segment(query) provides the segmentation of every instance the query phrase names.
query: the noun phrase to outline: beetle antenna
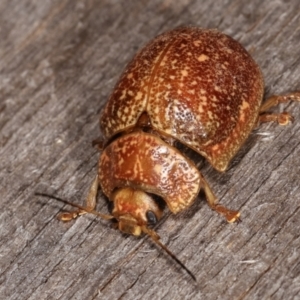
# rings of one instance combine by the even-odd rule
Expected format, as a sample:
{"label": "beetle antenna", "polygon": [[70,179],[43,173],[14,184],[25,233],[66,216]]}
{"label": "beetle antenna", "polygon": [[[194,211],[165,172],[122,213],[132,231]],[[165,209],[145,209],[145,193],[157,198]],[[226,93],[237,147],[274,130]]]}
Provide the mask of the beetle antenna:
{"label": "beetle antenna", "polygon": [[94,210],[90,210],[87,208],[82,206],[58,197],[51,195],[43,193],[36,192],[35,195],[51,198],[77,208],[87,213],[89,213],[97,216],[104,219],[109,220],[113,219],[115,218],[111,215],[108,215],[100,213]]}
{"label": "beetle antenna", "polygon": [[150,236],[153,241],[159,246],[175,261],[188,273],[195,282],[197,281],[195,276],[172,252],[162,243],[161,243],[159,239],[160,239],[159,235],[154,231],[144,226],[142,228],[143,232]]}

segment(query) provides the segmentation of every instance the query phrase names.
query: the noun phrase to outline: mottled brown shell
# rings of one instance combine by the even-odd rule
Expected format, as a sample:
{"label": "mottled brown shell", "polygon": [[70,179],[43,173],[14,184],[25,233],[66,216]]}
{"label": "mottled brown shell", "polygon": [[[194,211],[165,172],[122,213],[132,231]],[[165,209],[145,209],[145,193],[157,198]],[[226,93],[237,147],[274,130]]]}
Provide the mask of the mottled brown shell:
{"label": "mottled brown shell", "polygon": [[[198,194],[201,184],[201,176],[195,165],[180,153],[177,149],[162,141],[161,139],[154,135],[142,132],[133,132],[117,139],[107,146],[100,156],[99,165],[99,180],[103,192],[111,199],[112,194],[117,188],[130,187],[161,196],[166,202],[169,208],[173,213],[177,213],[190,205]],[[129,200],[127,204],[133,210]]]}
{"label": "mottled brown shell", "polygon": [[263,97],[263,79],[258,66],[243,47],[239,43],[228,36],[215,30],[208,30],[192,27],[174,29],[157,37],[139,52],[128,66],[116,86],[101,116],[100,125],[106,139],[110,139],[118,133],[134,127],[142,113],[146,112],[150,118],[151,126],[162,135],[170,136],[195,150],[207,158],[214,168],[220,171],[225,171],[231,159],[239,149],[252,130],[257,120],[259,108]]}

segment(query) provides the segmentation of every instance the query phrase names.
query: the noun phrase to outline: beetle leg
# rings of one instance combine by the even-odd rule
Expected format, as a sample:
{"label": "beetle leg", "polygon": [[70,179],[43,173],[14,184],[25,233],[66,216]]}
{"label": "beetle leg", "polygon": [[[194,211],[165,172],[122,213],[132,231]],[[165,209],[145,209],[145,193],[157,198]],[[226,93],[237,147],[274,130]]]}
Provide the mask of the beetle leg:
{"label": "beetle leg", "polygon": [[293,121],[293,117],[288,113],[287,112],[277,113],[267,113],[266,111],[272,107],[279,105],[281,103],[285,103],[289,101],[299,101],[300,103],[300,92],[293,92],[295,93],[291,93],[284,95],[274,95],[269,98],[261,105],[260,109],[260,113],[258,121],[258,125],[259,123],[275,121],[276,122],[280,125],[286,125],[290,122]]}
{"label": "beetle leg", "polygon": [[86,199],[86,207],[87,211],[92,210],[94,210],[96,206],[96,198],[98,190],[99,182],[98,176],[97,174],[91,185],[89,190],[88,195]]}
{"label": "beetle leg", "polygon": [[281,113],[264,113],[260,115],[259,114],[259,118],[258,123],[272,122],[274,121],[278,123],[280,125],[288,125],[288,123],[293,121],[295,119],[287,112],[283,112]]}
{"label": "beetle leg", "polygon": [[86,204],[85,209],[87,210],[78,209],[74,211],[70,212],[64,212],[59,215],[58,218],[63,221],[69,221],[76,218],[81,215],[88,213],[88,211],[93,211],[96,205],[96,199],[98,188],[99,183],[98,178],[98,174],[93,181],[89,190],[86,200]]}
{"label": "beetle leg", "polygon": [[224,216],[229,223],[238,222],[240,221],[240,212],[238,211],[228,209],[225,207],[219,204],[217,198],[212,191],[209,185],[204,178],[203,176],[201,179],[201,183],[202,187],[204,190],[207,200],[209,206],[218,213]]}
{"label": "beetle leg", "polygon": [[281,103],[284,103],[290,101],[300,101],[300,92],[295,92],[293,93],[289,93],[285,95],[274,95],[269,98],[261,105],[260,109],[260,113],[262,113],[271,108],[272,107],[276,106]]}

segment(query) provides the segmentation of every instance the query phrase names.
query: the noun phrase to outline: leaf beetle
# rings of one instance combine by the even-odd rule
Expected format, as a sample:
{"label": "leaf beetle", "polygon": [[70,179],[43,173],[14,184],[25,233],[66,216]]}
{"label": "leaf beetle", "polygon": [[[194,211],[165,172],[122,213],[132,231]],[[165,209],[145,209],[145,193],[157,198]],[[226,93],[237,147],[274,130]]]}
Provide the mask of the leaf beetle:
{"label": "leaf beetle", "polygon": [[[271,97],[263,103],[264,81],[259,67],[239,42],[216,30],[191,27],[178,28],[159,35],[136,54],[119,79],[100,117],[100,125],[104,138],[103,143],[98,142],[102,149],[98,166],[98,173],[91,186],[85,207],[64,201],[77,207],[77,211],[61,213],[60,220],[68,221],[84,213],[92,213],[106,219],[115,219],[119,231],[137,236],[143,233],[147,234],[188,272],[195,279],[194,275],[160,242],[157,233],[149,227],[159,222],[163,212],[154,195],[159,196],[166,204],[171,212],[175,214],[189,207],[195,200],[200,190],[204,190],[209,206],[215,211],[225,217],[228,222],[238,221],[241,215],[238,211],[229,209],[219,204],[212,190],[191,159],[179,151],[177,143],[183,144],[203,156],[217,171],[224,172],[253,129],[263,122],[274,121],[281,125],[287,125],[293,118],[287,113],[269,113],[267,109],[290,100],[300,101],[300,92]],[[114,205],[111,215],[105,215],[94,211],[99,185],[103,192]]]}

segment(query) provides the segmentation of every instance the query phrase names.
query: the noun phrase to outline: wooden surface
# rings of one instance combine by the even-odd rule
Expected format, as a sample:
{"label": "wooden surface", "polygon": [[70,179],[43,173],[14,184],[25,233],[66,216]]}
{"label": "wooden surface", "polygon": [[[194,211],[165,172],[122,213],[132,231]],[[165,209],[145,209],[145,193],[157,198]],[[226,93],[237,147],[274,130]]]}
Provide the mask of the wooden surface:
{"label": "wooden surface", "polygon": [[[299,219],[300,187],[300,106],[297,102],[279,106],[281,110],[286,109],[294,115],[296,121],[287,127],[265,124],[252,134],[225,174],[219,174],[206,163],[202,163],[202,171],[223,204],[242,211],[242,224],[228,224],[208,208],[202,194],[188,211],[175,216],[166,211],[163,219],[156,228],[163,241],[186,265],[197,276],[197,284],[164,253],[147,238],[126,236],[111,228],[108,222],[88,215],[69,223],[61,223],[55,218],[65,206],[56,200],[35,196],[36,191],[48,193],[82,204],[90,183],[96,172],[98,153],[91,145],[91,141],[99,136],[98,115],[122,70],[136,51],[157,34],[183,24],[192,24],[209,28],[217,28],[238,40],[248,49],[259,64],[265,77],[267,95],[300,89],[300,2],[296,0],[261,1],[257,0],[194,1],[190,0],[119,1],[27,0],[0,0],[0,163],[1,167],[0,258],[0,299],[300,299]],[[97,210],[107,212],[107,204],[100,195]]]}

